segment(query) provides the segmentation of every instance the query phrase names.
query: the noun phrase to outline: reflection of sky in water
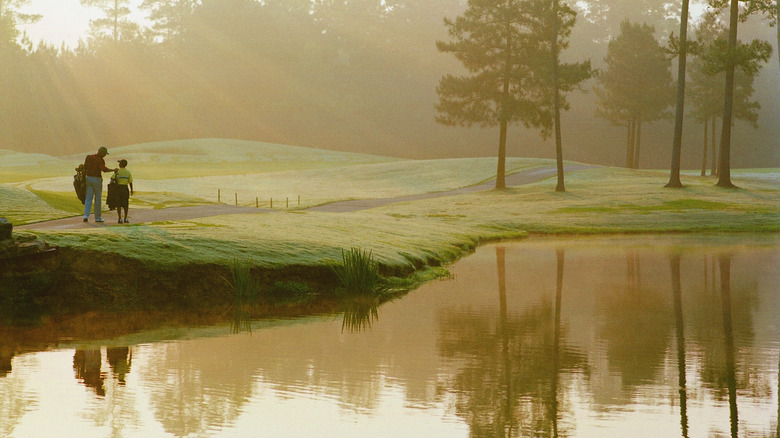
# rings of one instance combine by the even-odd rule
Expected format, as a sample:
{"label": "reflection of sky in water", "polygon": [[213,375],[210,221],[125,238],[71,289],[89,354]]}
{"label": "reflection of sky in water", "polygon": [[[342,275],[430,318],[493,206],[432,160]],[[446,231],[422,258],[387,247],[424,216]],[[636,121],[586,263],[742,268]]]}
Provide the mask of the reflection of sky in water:
{"label": "reflection of sky in water", "polygon": [[[77,377],[73,349],[17,355],[13,360],[13,371],[0,381],[0,434],[16,436],[112,436],[209,435],[234,436],[459,436],[495,434],[499,423],[515,434],[536,430],[536,435],[551,436],[554,408],[561,436],[681,436],[675,313],[670,272],[670,242],[686,245],[681,255],[681,299],[684,324],[688,436],[730,435],[722,302],[719,281],[720,238],[699,244],[684,236],[668,238],[639,238],[640,245],[626,247],[621,239],[576,239],[560,244],[552,240],[536,240],[504,245],[504,282],[498,282],[497,246],[486,246],[451,268],[456,280],[434,281],[398,300],[381,306],[370,331],[357,333],[343,331],[340,317],[309,318],[302,322],[255,326],[251,334],[225,335],[166,342],[142,341],[131,347],[132,364],[122,384],[103,347],[99,373],[105,397]],[[780,251],[777,239],[760,236],[754,242],[771,241],[760,249],[743,243],[729,246],[732,319],[740,435],[775,433],[777,421],[780,290]],[[556,248],[565,248],[558,358],[553,349],[556,294]],[[557,397],[552,397],[555,363],[557,367]]]}

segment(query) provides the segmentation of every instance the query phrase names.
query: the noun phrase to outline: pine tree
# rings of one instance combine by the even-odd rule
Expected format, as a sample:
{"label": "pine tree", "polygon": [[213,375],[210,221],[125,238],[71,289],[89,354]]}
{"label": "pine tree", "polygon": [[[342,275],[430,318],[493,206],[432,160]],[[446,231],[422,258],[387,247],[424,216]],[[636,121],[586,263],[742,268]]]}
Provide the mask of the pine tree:
{"label": "pine tree", "polygon": [[652,122],[669,116],[667,109],[674,100],[674,90],[670,71],[671,63],[665,56],[655,36],[653,26],[635,24],[625,21],[621,24],[621,33],[610,42],[605,60],[607,66],[597,77],[599,84],[595,89],[597,100],[596,115],[605,119],[616,125],[625,125],[627,129],[626,167],[633,168],[638,167],[642,123]]}
{"label": "pine tree", "polygon": [[141,9],[148,11],[148,17],[152,22],[151,29],[155,36],[166,41],[173,41],[182,38],[187,26],[187,21],[192,15],[194,8],[199,4],[199,0],[143,0],[140,6]]}
{"label": "pine tree", "polygon": [[[438,41],[437,46],[440,51],[454,54],[470,74],[463,76],[445,75],[436,90],[439,96],[437,122],[448,125],[492,127],[498,125],[500,130],[496,182],[496,189],[505,188],[505,168],[507,129],[509,124],[519,122],[528,127],[540,128],[543,136],[550,135],[553,121],[552,51],[551,45],[552,17],[550,0],[470,0],[466,11],[454,20],[445,19],[445,24],[453,41],[447,42]],[[559,65],[559,92],[573,90],[579,83],[591,75],[590,62]],[[564,47],[574,21],[574,10],[562,5],[557,9],[559,46]],[[564,96],[558,94],[560,108],[568,108]]]}
{"label": "pine tree", "polygon": [[[717,174],[717,163],[715,125],[723,114],[725,74],[718,64],[722,62],[715,52],[718,50],[715,41],[719,39],[725,42],[726,30],[716,14],[706,14],[696,28],[696,39],[702,48],[703,53],[691,61],[689,90],[688,94],[692,108],[691,114],[695,120],[704,125],[704,144],[702,160],[702,176],[706,175],[707,142],[707,124],[711,126],[712,175]],[[734,95],[734,118],[748,122],[754,129],[757,128],[759,102],[751,100],[754,91],[753,84],[755,75],[739,69],[735,72]]]}
{"label": "pine tree", "polygon": [[729,5],[729,24],[727,41],[717,39],[705,58],[710,65],[716,67],[710,73],[725,71],[725,78],[724,99],[720,147],[718,163],[718,173],[719,179],[716,185],[725,188],[734,187],[730,177],[731,133],[734,115],[734,103],[735,75],[737,66],[747,73],[756,74],[760,68],[760,63],[768,60],[772,51],[771,45],[764,41],[755,40],[748,45],[739,44],[737,36],[740,17],[738,0],[710,0],[710,5],[716,8],[721,8],[727,4]]}
{"label": "pine tree", "polygon": [[672,160],[670,172],[670,180],[665,187],[678,188],[682,188],[680,177],[681,156],[684,112],[685,90],[688,46],[687,33],[689,0],[683,0],[681,12],[681,19],[678,55],[678,67],[677,84],[676,105],[675,122],[672,153]]}
{"label": "pine tree", "polygon": [[104,13],[103,17],[91,20],[90,25],[90,32],[93,38],[100,39],[107,37],[114,42],[125,41],[134,39],[138,34],[139,28],[138,24],[128,19],[131,12],[129,8],[130,0],[79,0],[83,6],[96,7],[100,9]]}

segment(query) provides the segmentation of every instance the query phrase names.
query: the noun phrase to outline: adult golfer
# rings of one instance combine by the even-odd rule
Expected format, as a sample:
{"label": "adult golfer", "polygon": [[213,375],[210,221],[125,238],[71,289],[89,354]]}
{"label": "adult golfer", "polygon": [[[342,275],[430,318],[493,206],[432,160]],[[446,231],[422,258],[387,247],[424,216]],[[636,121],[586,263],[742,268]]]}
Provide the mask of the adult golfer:
{"label": "adult golfer", "polygon": [[113,172],[118,169],[110,169],[106,167],[104,159],[108,152],[106,147],[100,147],[95,155],[88,155],[85,160],[86,188],[85,209],[83,222],[87,222],[93,205],[93,197],[94,199],[94,214],[95,222],[101,223],[105,221],[101,218],[102,210],[102,172]]}

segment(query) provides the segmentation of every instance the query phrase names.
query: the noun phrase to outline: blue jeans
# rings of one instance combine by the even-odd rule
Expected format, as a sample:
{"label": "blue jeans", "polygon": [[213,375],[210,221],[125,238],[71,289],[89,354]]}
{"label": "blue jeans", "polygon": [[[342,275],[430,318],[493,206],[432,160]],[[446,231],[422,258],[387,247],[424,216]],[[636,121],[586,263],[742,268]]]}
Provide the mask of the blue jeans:
{"label": "blue jeans", "polygon": [[86,177],[86,191],[85,208],[84,219],[88,218],[92,209],[93,199],[94,196],[94,215],[96,220],[101,218],[102,208],[102,178],[92,177]]}

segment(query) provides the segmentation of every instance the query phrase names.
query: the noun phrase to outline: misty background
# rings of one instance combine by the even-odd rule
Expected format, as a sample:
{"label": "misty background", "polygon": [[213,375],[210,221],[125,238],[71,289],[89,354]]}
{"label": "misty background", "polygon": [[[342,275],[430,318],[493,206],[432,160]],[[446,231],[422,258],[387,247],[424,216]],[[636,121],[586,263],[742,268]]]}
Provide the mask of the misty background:
{"label": "misty background", "polygon": [[[466,0],[263,0],[143,1],[146,5],[183,4],[190,6],[154,18],[151,7],[101,23],[101,12],[76,47],[31,40],[21,32],[23,20],[0,20],[0,148],[60,155],[144,142],[211,137],[240,139],[414,158],[496,156],[499,129],[446,127],[435,122],[436,87],[443,75],[464,73],[454,56],[436,51],[436,40],[450,40],[442,19],[456,17],[466,9]],[[609,40],[617,36],[622,20],[653,25],[659,42],[666,45],[670,32],[678,33],[679,0],[590,0],[571,2],[578,12],[569,47],[560,54],[563,62],[590,59],[596,69],[603,68]],[[776,51],[755,79],[753,99],[760,103],[758,129],[736,120],[732,140],[732,167],[780,167],[780,69],[777,62],[776,33],[767,20],[757,15],[739,26],[739,39],[745,42],[758,38],[771,42]],[[586,80],[583,91],[569,94],[571,109],[562,115],[564,159],[617,166],[625,164],[626,129],[594,116],[596,95],[591,91],[597,80]],[[673,125],[672,117],[643,126],[640,168],[668,168],[671,157]],[[554,158],[554,142],[542,139],[536,130],[511,125],[507,142],[509,156]],[[682,151],[682,168],[700,168],[704,127],[687,116]],[[692,2],[694,10],[701,11],[703,2]],[[139,2],[119,1],[137,7]]]}

